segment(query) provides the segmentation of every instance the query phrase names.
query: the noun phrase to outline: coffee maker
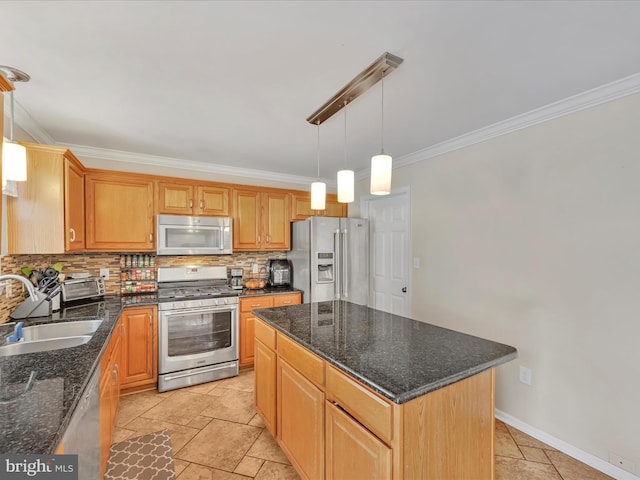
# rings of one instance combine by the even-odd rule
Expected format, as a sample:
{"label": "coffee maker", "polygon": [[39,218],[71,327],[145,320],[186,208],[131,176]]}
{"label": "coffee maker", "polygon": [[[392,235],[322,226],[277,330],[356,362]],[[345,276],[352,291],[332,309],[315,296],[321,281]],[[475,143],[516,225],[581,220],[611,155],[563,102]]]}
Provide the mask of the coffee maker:
{"label": "coffee maker", "polygon": [[231,268],[230,273],[230,278],[231,288],[234,289],[241,290],[243,287],[243,268],[237,267],[239,268]]}

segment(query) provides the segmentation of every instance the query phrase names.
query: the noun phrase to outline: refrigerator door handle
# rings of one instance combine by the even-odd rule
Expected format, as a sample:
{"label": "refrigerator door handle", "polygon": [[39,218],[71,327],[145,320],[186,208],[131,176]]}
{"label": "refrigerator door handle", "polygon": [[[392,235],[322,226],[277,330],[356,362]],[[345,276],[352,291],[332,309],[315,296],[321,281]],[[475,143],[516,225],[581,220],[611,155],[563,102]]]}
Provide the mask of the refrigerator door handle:
{"label": "refrigerator door handle", "polygon": [[348,272],[349,258],[347,246],[347,230],[344,230],[342,234],[341,233],[342,238],[341,259],[341,263],[340,267],[342,275],[342,279],[341,283],[342,291],[341,298],[346,300],[348,297]]}
{"label": "refrigerator door handle", "polygon": [[342,271],[340,247],[340,231],[338,228],[334,233],[334,256],[335,256],[333,264],[334,272],[334,299],[341,299],[341,279]]}

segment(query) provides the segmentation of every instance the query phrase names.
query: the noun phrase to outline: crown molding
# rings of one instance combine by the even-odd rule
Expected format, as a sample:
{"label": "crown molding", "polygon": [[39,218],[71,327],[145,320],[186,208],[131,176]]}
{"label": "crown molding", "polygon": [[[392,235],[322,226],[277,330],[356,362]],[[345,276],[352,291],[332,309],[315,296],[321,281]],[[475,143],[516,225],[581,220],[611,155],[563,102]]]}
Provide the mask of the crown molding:
{"label": "crown molding", "polygon": [[[410,154],[394,159],[393,169],[403,167],[503,135],[589,108],[633,94],[640,93],[640,72],[564,99],[476,130],[414,152]],[[355,177],[360,181],[370,176],[370,169],[365,169],[356,173]]]}
{"label": "crown molding", "polygon": [[[640,93],[640,72],[564,99],[459,136],[394,159],[393,169],[406,166],[503,135],[589,108],[633,94]],[[60,145],[69,148],[78,156],[116,161],[190,170],[196,172],[205,172],[288,183],[306,184],[316,180],[315,178],[290,175],[279,173],[200,162],[107,149],[72,144],[58,143],[42,128],[16,100],[15,122],[28,133],[37,142],[50,145]],[[369,177],[371,169],[367,168],[354,173],[357,180],[363,180]],[[325,179],[328,186],[335,186],[335,180]]]}
{"label": "crown molding", "polygon": [[296,184],[306,184],[316,180],[311,178],[261,170],[222,165],[181,159],[169,157],[149,155],[116,150],[99,148],[67,143],[58,143],[58,145],[69,148],[78,157],[82,157],[136,164],[140,164],[185,170],[201,173],[210,173],[248,178],[265,180]]}

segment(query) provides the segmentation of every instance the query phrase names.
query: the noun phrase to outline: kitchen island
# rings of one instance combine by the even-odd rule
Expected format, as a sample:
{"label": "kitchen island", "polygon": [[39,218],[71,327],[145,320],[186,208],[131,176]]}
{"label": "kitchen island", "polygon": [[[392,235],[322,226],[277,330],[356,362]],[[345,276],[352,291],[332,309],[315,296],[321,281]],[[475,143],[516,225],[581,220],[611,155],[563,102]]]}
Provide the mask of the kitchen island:
{"label": "kitchen island", "polygon": [[255,347],[256,409],[300,475],[310,479],[370,478],[415,479],[492,479],[494,475],[494,367],[518,357],[516,348],[343,301],[334,301],[256,310]]}

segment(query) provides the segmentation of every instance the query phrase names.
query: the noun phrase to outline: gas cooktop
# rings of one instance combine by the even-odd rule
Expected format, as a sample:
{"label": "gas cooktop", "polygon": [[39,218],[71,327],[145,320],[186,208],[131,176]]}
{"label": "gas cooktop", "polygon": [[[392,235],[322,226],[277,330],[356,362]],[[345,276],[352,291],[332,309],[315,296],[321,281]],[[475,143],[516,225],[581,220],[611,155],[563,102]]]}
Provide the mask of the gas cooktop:
{"label": "gas cooktop", "polygon": [[239,296],[240,292],[231,288],[227,283],[227,266],[189,266],[185,267],[158,267],[158,301],[163,302],[178,300],[187,300],[222,297]]}

